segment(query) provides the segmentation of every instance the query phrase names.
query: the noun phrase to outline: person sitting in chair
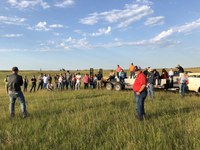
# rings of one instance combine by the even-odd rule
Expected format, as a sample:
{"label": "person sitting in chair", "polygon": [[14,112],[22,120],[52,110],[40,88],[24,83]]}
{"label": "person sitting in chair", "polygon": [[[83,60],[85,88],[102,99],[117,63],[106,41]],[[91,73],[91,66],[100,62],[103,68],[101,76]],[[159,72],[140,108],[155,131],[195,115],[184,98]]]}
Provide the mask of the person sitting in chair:
{"label": "person sitting in chair", "polygon": [[109,81],[115,80],[115,73],[112,69],[109,74],[109,78],[106,80]]}

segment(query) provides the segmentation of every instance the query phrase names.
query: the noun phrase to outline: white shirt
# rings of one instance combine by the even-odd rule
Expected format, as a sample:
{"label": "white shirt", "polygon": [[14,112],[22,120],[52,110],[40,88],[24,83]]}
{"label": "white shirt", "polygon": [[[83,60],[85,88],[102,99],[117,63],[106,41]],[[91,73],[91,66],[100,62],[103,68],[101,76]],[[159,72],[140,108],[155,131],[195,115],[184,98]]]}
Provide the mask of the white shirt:
{"label": "white shirt", "polygon": [[80,83],[81,81],[81,75],[76,75],[76,83]]}
{"label": "white shirt", "polygon": [[47,84],[48,82],[48,78],[49,77],[45,76],[43,78],[44,83]]}
{"label": "white shirt", "polygon": [[180,79],[180,83],[182,84],[187,82],[188,80],[188,78],[184,75],[180,75],[182,76],[178,79]]}
{"label": "white shirt", "polygon": [[61,75],[58,80],[60,84],[61,82],[62,84],[63,78]]}
{"label": "white shirt", "polygon": [[169,72],[169,76],[173,76],[174,74],[173,70],[170,70]]}

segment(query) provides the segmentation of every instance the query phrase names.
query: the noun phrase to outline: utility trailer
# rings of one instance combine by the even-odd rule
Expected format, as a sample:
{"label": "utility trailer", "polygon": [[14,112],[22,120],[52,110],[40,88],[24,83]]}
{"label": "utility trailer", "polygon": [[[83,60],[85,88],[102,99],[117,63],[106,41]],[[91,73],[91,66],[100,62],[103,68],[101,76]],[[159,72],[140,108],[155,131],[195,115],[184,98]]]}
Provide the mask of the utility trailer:
{"label": "utility trailer", "polygon": [[133,84],[135,80],[136,79],[125,78],[123,82],[121,80],[120,82],[118,78],[115,79],[110,81],[104,80],[103,82],[105,86],[106,89],[109,90],[113,90],[113,89],[117,91],[120,91],[124,89],[131,89],[133,88]]}
{"label": "utility trailer", "polygon": [[[120,91],[126,89],[133,89],[133,85],[135,80],[135,78],[130,78],[132,79],[128,78],[124,79],[124,82],[119,81],[119,79],[117,78],[115,79],[110,81],[106,81],[104,80],[103,82],[105,86],[106,89],[109,90],[113,90],[113,89],[117,91]],[[165,79],[161,79],[160,84],[154,87],[160,89],[164,89],[169,90],[167,89],[173,90],[177,90],[177,88],[176,87],[172,88],[169,88],[167,85],[167,80]]]}

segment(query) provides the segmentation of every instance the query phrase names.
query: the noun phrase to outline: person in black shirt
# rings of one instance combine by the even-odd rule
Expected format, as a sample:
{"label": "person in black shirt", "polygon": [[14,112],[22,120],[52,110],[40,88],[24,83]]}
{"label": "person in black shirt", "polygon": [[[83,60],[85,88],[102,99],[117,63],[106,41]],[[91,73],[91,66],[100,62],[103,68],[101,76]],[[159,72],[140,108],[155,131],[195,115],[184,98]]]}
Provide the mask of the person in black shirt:
{"label": "person in black shirt", "polygon": [[178,72],[178,76],[180,73],[184,73],[184,71],[183,67],[178,64],[177,68]]}
{"label": "person in black shirt", "polygon": [[12,70],[12,74],[8,76],[8,92],[10,100],[10,116],[13,117],[14,117],[15,113],[15,103],[16,99],[18,99],[20,103],[23,115],[23,118],[26,118],[27,117],[27,113],[25,100],[22,90],[21,92],[21,87],[23,84],[23,80],[22,76],[18,75],[18,69],[17,67],[13,67]]}
{"label": "person in black shirt", "polygon": [[32,85],[30,91],[31,93],[32,91],[33,89],[35,93],[37,79],[36,79],[34,74],[32,78],[31,79]]}
{"label": "person in black shirt", "polygon": [[42,72],[38,78],[39,81],[37,90],[44,88],[43,87],[43,82],[44,84],[43,78],[43,74]]}
{"label": "person in black shirt", "polygon": [[102,81],[103,75],[99,72],[98,71],[97,78],[97,88],[99,89],[100,88],[101,90],[102,86]]}
{"label": "person in black shirt", "polygon": [[147,76],[147,88],[148,94],[150,97],[153,102],[154,96],[154,89],[155,81],[155,77],[153,69],[149,68],[148,72],[149,72]]}

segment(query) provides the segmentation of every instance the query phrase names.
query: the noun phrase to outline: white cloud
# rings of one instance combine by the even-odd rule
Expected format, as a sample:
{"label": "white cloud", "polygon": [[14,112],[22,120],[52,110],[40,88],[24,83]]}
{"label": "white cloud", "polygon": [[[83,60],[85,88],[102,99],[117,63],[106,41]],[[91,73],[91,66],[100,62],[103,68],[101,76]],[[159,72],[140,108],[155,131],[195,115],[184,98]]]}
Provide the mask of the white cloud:
{"label": "white cloud", "polygon": [[89,15],[91,16],[81,19],[80,21],[82,24],[93,25],[97,23],[98,23],[98,22],[100,19],[98,14],[96,13],[92,14]]}
{"label": "white cloud", "polygon": [[26,19],[25,18],[13,17],[4,16],[0,16],[0,24],[16,25],[22,25],[23,23]]}
{"label": "white cloud", "polygon": [[90,46],[86,38],[77,39],[75,38],[70,37],[66,39],[62,42],[66,45],[68,45],[68,47],[73,48],[78,48],[82,49],[82,48],[86,49],[90,48]]}
{"label": "white cloud", "polygon": [[155,17],[152,17],[148,18],[144,24],[147,26],[161,25],[164,24],[164,16],[159,16]]}
{"label": "white cloud", "polygon": [[189,32],[196,29],[200,28],[200,18],[190,23],[186,23],[186,24],[175,28],[176,32],[180,33],[184,33]]}
{"label": "white cloud", "polygon": [[59,40],[57,41],[50,40],[45,42],[41,42],[40,45],[41,46],[43,47],[40,49],[49,49],[60,50],[64,49],[62,50],[67,50],[82,49],[91,49],[93,46],[90,44],[89,43],[87,39],[86,38],[76,39],[78,38],[68,37],[69,38]]}
{"label": "white cloud", "polygon": [[36,6],[40,6],[44,9],[46,9],[50,7],[47,2],[45,2],[42,0],[8,0],[8,2],[11,6],[21,10],[22,9],[32,8]]}
{"label": "white cloud", "polygon": [[53,6],[57,7],[64,8],[75,4],[75,1],[73,0],[63,0],[62,2],[58,2]]}
{"label": "white cloud", "polygon": [[[168,37],[175,35],[173,34],[184,34],[195,30],[200,29],[200,18],[196,20],[195,21],[178,26],[174,27],[172,27],[166,30],[161,32],[155,36],[149,39],[138,41],[124,41],[120,39],[116,38],[112,42],[108,43],[103,43],[93,44],[89,43],[89,42],[86,37],[79,39],[71,37],[57,41],[49,41],[45,44],[41,44],[41,46],[45,46],[41,49],[47,48],[51,48],[49,50],[53,49],[58,50],[67,50],[82,49],[86,49],[105,48],[121,47],[128,46],[142,46],[161,47],[170,47],[181,43],[181,41],[173,40]],[[103,28],[97,32],[93,35],[97,35],[100,33],[109,34],[111,31],[111,27],[107,27],[109,28]],[[76,30],[76,32],[83,34],[80,30]],[[87,36],[91,36],[91,32],[89,35],[87,32]]]}
{"label": "white cloud", "polygon": [[166,30],[168,31],[163,31],[152,39],[152,41],[159,41],[165,39],[170,36],[175,32],[175,30],[171,28],[172,29]]}
{"label": "white cloud", "polygon": [[48,26],[51,28],[63,28],[64,26],[60,24],[53,24]]}
{"label": "white cloud", "polygon": [[106,28],[102,28],[98,29],[98,31],[97,32],[89,33],[84,32],[80,30],[74,30],[75,33],[79,34],[84,37],[90,36],[94,37],[98,36],[107,35],[111,33],[112,32],[112,28],[109,26]]}
{"label": "white cloud", "polygon": [[153,13],[153,11],[150,5],[146,4],[126,4],[124,7],[124,9],[116,9],[99,13],[93,13],[88,15],[90,16],[81,19],[80,22],[80,23],[88,25],[93,25],[97,23],[101,20],[102,22],[102,20],[109,23],[116,23],[118,28],[125,28],[129,26],[131,24]]}
{"label": "white cloud", "polygon": [[118,40],[118,39],[111,43],[104,44],[100,44],[95,46],[93,44],[93,47],[111,48],[115,47],[132,46],[153,46],[168,47],[176,45],[181,43],[181,41],[174,41],[168,38],[174,34],[179,34],[184,33],[184,34],[192,31],[198,29],[200,29],[200,18],[192,22],[188,23],[185,24],[180,26],[172,27],[165,31],[163,31],[154,37],[146,40],[136,41],[129,42],[125,41]]}
{"label": "white cloud", "polygon": [[165,31],[163,31],[152,39],[152,41],[160,41],[167,38],[168,37],[176,33],[187,33],[193,30],[198,29],[200,28],[200,18],[192,22],[184,24],[184,25],[173,27]]}
{"label": "white cloud", "polygon": [[33,27],[29,27],[28,29],[39,31],[47,31],[57,28],[64,28],[64,26],[60,24],[54,24],[48,25],[47,22],[43,21],[45,22],[38,22],[38,24]]}
{"label": "white cloud", "polygon": [[91,36],[98,36],[110,34],[112,29],[111,28],[109,25],[107,29],[105,28],[101,28],[97,31],[99,32],[92,33]]}
{"label": "white cloud", "polygon": [[40,22],[35,26],[35,30],[40,31],[47,31],[51,29],[47,27],[47,23],[45,22]]}
{"label": "white cloud", "polygon": [[136,0],[136,2],[141,3],[147,4],[151,5],[153,3],[151,1],[147,0]]}
{"label": "white cloud", "polygon": [[22,34],[4,34],[6,35],[2,35],[1,37],[10,38],[18,37],[22,37],[24,35]]}

